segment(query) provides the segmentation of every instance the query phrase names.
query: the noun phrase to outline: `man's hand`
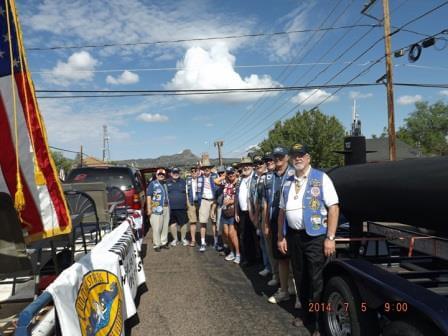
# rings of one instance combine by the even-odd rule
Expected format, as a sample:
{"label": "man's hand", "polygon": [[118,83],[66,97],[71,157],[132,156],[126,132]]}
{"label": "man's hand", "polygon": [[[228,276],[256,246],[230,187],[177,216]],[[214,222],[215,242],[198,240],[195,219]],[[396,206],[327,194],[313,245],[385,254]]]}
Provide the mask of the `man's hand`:
{"label": "man's hand", "polygon": [[238,214],[235,214],[235,219],[236,223],[239,223],[240,222],[240,218]]}
{"label": "man's hand", "polygon": [[324,242],[324,254],[327,258],[328,257],[335,253],[336,248],[335,247],[335,243],[334,239],[333,241],[327,238],[326,238]]}
{"label": "man's hand", "polygon": [[147,215],[149,218],[152,214],[152,210],[153,209],[149,208],[147,210]]}
{"label": "man's hand", "polygon": [[286,254],[287,252],[287,243],[285,238],[283,237],[284,238],[279,238],[277,242],[277,246],[279,250],[282,254]]}

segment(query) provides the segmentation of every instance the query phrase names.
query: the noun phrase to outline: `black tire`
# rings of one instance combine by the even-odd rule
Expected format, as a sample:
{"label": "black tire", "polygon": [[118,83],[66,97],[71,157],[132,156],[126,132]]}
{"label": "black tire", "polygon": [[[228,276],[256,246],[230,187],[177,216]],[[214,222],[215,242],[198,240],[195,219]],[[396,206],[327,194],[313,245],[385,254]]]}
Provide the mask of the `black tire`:
{"label": "black tire", "polygon": [[362,311],[365,307],[361,302],[356,286],[352,285],[349,281],[339,276],[334,276],[328,281],[325,287],[323,297],[323,302],[326,303],[330,310],[322,312],[322,323],[325,331],[325,335],[332,336],[368,336],[373,335],[377,336],[379,333],[378,323],[374,311]]}
{"label": "black tire", "polygon": [[403,320],[396,320],[388,324],[384,329],[382,335],[385,336],[419,336],[436,335],[440,335],[434,329],[425,322],[416,320],[415,321]]}

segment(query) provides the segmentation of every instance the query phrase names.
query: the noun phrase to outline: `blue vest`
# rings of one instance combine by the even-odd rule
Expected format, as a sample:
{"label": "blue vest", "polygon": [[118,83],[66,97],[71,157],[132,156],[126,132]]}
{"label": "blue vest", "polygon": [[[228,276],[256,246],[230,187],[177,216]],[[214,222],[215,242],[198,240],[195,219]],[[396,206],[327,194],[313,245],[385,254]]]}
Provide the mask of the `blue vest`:
{"label": "blue vest", "polygon": [[265,199],[266,199],[269,210],[269,219],[272,219],[272,216],[274,204],[273,203],[275,194],[275,190],[279,187],[280,187],[280,191],[283,184],[288,177],[294,175],[294,170],[289,164],[282,178],[282,181],[280,186],[276,185],[275,171],[266,173],[265,178]]}
{"label": "blue vest", "polygon": [[[307,234],[311,236],[317,236],[326,234],[327,230],[327,214],[328,212],[323,199],[323,179],[324,173],[316,169],[311,168],[307,181],[302,202],[303,208],[303,221]],[[285,205],[287,204],[289,195],[290,188],[295,184],[295,180],[294,176],[289,176],[285,182],[282,190]],[[286,235],[288,225],[286,217],[283,227],[283,234]]]}
{"label": "blue vest", "polygon": [[192,188],[193,178],[190,176],[188,176],[186,180],[186,187],[188,200],[191,206],[192,205],[194,204],[195,197],[193,196],[196,196],[196,201],[200,200],[199,199],[199,198],[196,190],[196,195],[193,195],[193,186]]}
{"label": "blue vest", "polygon": [[168,197],[164,184],[163,186],[158,180],[154,180],[149,184],[148,189],[148,196],[151,197],[152,213],[154,214],[161,215],[163,212],[163,208],[165,201]]}
{"label": "blue vest", "polygon": [[[204,184],[205,176],[202,175],[198,177],[197,187],[198,193],[198,201],[199,205],[200,205],[204,188]],[[217,175],[212,173],[208,178],[210,179],[211,190],[212,192],[213,198],[215,195],[218,187],[215,185],[214,180],[214,179],[218,177]]]}

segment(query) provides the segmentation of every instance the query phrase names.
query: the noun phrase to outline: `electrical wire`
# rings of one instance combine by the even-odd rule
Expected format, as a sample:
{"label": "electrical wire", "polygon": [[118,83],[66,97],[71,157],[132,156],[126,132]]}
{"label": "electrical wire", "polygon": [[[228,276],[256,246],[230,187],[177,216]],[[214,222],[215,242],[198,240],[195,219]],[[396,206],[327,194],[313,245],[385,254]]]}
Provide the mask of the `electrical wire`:
{"label": "electrical wire", "polygon": [[372,27],[381,27],[381,25],[375,24],[361,24],[357,25],[349,25],[334,27],[326,27],[302,29],[298,30],[282,31],[267,33],[256,33],[250,34],[232,35],[212,37],[202,37],[182,39],[165,40],[157,41],[121,43],[97,44],[88,45],[66,46],[35,47],[27,48],[27,51],[46,51],[68,49],[78,49],[97,48],[118,47],[162,44],[179,43],[200,41],[219,40],[235,39],[253,37],[277,36],[301,33],[319,32],[328,31],[340,30],[353,28]]}

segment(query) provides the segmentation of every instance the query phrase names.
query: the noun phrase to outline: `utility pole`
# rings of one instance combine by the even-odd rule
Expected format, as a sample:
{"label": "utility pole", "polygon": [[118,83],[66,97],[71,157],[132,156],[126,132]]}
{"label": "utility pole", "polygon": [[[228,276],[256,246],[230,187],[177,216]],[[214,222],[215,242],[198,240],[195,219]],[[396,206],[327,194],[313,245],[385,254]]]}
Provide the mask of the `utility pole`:
{"label": "utility pole", "polygon": [[217,147],[218,151],[218,153],[219,165],[222,166],[223,164],[222,156],[221,152],[221,148],[222,148],[224,142],[222,140],[218,140],[214,142],[214,146]]}
{"label": "utility pole", "polygon": [[[391,55],[390,15],[389,8],[389,0],[382,0],[383,4],[383,19],[384,33],[386,64],[386,81],[388,113],[388,128],[389,150],[389,158],[392,162],[396,160],[396,140],[394,110],[393,78],[393,69]],[[369,9],[377,0],[370,0],[364,7],[361,13],[380,22],[381,20],[367,13]]]}
{"label": "utility pole", "polygon": [[108,135],[107,125],[103,125],[103,149],[102,153],[103,153],[102,161],[106,163],[110,161],[110,152],[109,141],[110,137]]}
{"label": "utility pole", "polygon": [[386,80],[387,94],[388,116],[388,125],[389,147],[389,158],[392,162],[396,160],[396,140],[394,110],[394,103],[393,80],[393,69],[391,55],[391,47],[390,24],[389,0],[383,0],[384,24],[384,35],[386,58]]}

